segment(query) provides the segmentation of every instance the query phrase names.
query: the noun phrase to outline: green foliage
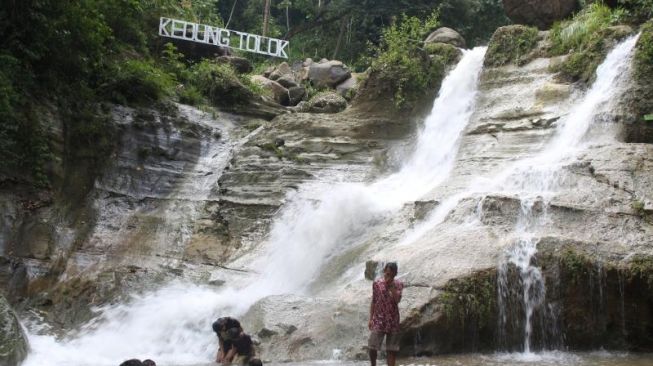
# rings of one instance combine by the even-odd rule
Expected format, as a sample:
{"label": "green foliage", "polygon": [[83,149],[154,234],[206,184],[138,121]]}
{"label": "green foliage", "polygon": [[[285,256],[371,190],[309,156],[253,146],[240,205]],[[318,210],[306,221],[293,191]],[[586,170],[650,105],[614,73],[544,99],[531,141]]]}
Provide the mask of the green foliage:
{"label": "green foliage", "polygon": [[618,0],[619,6],[623,7],[626,10],[626,14],[630,21],[634,23],[641,23],[647,21],[653,17],[653,0]]}
{"label": "green foliage", "polygon": [[554,24],[552,28],[550,38],[552,45],[551,50],[553,54],[558,55],[566,54],[571,51],[582,51],[595,37],[597,33],[613,25],[618,23],[623,19],[625,14],[622,9],[612,9],[605,5],[597,2],[591,4],[575,16],[572,20]]}
{"label": "green foliage", "polygon": [[649,256],[637,255],[628,263],[629,271],[630,275],[633,276],[638,277],[646,281],[649,288],[653,288],[653,258]]}
{"label": "green foliage", "polygon": [[439,6],[440,14],[440,18],[442,25],[455,29],[466,39],[468,47],[474,46],[488,42],[495,30],[500,27],[512,23],[505,14],[504,8],[501,0],[449,0],[447,1],[441,1]]}
{"label": "green foliage", "polygon": [[537,28],[520,25],[503,26],[495,31],[490,41],[484,62],[485,66],[496,67],[512,63],[518,65],[522,65],[530,59],[527,57],[537,42],[538,32]]}
{"label": "green foliage", "polygon": [[496,310],[496,273],[493,271],[483,271],[474,274],[468,277],[450,280],[445,286],[444,291],[438,298],[443,307],[444,312],[448,321],[461,324],[472,323],[479,328],[492,325],[495,318]]}
{"label": "green foliage", "polygon": [[179,88],[178,87],[177,94],[180,103],[196,106],[200,106],[205,104],[205,99],[202,93],[195,86],[191,85],[187,85]]}
{"label": "green foliage", "polygon": [[118,103],[132,103],[139,104],[157,101],[166,96],[171,95],[175,82],[174,76],[165,72],[150,61],[132,60],[128,60],[123,63],[117,63],[111,66],[111,77],[107,85],[103,87],[103,92],[112,100]]}
{"label": "green foliage", "polygon": [[438,26],[438,13],[434,12],[423,22],[416,17],[402,16],[402,18],[383,31],[382,43],[380,47],[376,49],[378,55],[372,65],[372,71],[379,73],[380,78],[388,82],[395,91],[394,100],[396,107],[400,108],[408,106],[419,98],[435,78],[429,66],[430,62],[426,54],[421,47],[421,42],[430,31]]}
{"label": "green foliage", "polygon": [[218,105],[238,104],[243,102],[252,97],[253,93],[249,86],[253,89],[256,87],[250,82],[248,77],[240,77],[231,66],[227,64],[214,62],[206,60],[194,65],[190,69],[190,74],[189,83],[195,87],[213,104]]}
{"label": "green foliage", "polygon": [[561,76],[570,81],[590,82],[595,76],[596,69],[606,56],[611,43],[628,35],[628,28],[611,27],[624,19],[626,13],[621,9],[612,9],[601,3],[593,3],[586,7],[571,20],[554,24],[550,34],[552,55],[570,54],[563,63],[553,66],[552,71],[560,72]]}
{"label": "green foliage", "polygon": [[653,21],[649,21],[641,27],[641,34],[636,46],[635,65],[637,75],[643,76],[647,75],[653,79]]}

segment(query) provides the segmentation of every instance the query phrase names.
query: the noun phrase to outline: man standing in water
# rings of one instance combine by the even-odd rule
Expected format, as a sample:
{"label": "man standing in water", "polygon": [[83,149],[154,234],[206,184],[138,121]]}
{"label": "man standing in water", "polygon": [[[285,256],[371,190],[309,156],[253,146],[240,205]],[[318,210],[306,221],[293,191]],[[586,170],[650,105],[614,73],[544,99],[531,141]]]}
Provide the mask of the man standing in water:
{"label": "man standing in water", "polygon": [[373,283],[373,291],[370,309],[370,317],[368,326],[371,332],[368,343],[371,366],[376,366],[377,355],[382,345],[384,337],[386,338],[386,344],[387,362],[388,366],[395,366],[396,356],[399,350],[399,325],[400,321],[398,304],[401,299],[403,287],[403,283],[395,278],[398,271],[396,262],[388,262],[383,269],[384,276]]}

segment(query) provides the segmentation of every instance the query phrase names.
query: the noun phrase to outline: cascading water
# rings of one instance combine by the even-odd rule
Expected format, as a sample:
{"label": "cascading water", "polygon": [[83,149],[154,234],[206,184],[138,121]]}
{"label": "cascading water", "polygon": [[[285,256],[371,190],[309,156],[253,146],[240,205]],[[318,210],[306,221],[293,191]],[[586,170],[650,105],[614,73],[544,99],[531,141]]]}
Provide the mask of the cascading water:
{"label": "cascading water", "polygon": [[[480,201],[474,214],[476,218],[483,217],[482,204],[484,197],[497,194],[517,198],[521,203],[521,210],[515,228],[506,236],[512,244],[499,266],[498,289],[499,322],[498,327],[499,342],[507,349],[513,349],[515,337],[509,337],[515,333],[522,334],[520,350],[529,354],[533,348],[534,324],[539,323],[539,348],[558,348],[562,343],[556,317],[558,310],[554,305],[546,303],[546,289],[543,274],[534,261],[537,250],[538,239],[533,233],[535,229],[547,223],[547,208],[551,199],[561,187],[574,185],[560,170],[591,141],[584,141],[594,120],[601,119],[602,113],[610,111],[628,79],[632,51],[637,41],[638,35],[625,40],[612,50],[597,70],[596,81],[577,105],[558,123],[555,134],[535,156],[521,159],[490,177],[478,177],[472,180],[464,190],[445,198],[439,206],[419,225],[405,234],[400,245],[410,245],[443,222],[463,199],[480,196]],[[516,269],[511,276],[510,268]]]}
{"label": "cascading water", "polygon": [[414,152],[398,172],[371,184],[342,183],[334,187],[313,183],[302,186],[285,207],[281,216],[274,224],[262,254],[249,266],[256,275],[251,275],[242,288],[228,288],[218,291],[183,283],[173,284],[151,294],[136,298],[130,303],[104,308],[100,317],[80,331],[78,336],[60,341],[48,336],[30,336],[33,350],[25,365],[87,365],[91,356],[93,365],[114,365],[120,360],[133,357],[149,357],[169,364],[188,364],[204,362],[211,359],[215,350],[215,340],[208,331],[211,321],[219,314],[241,314],[256,301],[268,295],[305,292],[316,278],[324,261],[349,246],[357,245],[364,232],[407,202],[417,199],[440,184],[450,173],[456,154],[460,136],[473,110],[478,80],[486,48],[478,48],[466,52],[457,66],[445,79],[432,111],[419,135]]}
{"label": "cascading water", "polygon": [[[511,293],[508,281],[508,264],[515,266],[520,273],[519,285],[522,289],[521,306],[524,312],[523,325],[523,351],[530,354],[532,346],[533,318],[534,311],[540,311],[542,332],[542,348],[559,346],[561,342],[561,334],[555,334],[555,326],[557,322],[553,309],[545,307],[546,288],[541,271],[533,262],[537,249],[537,239],[532,236],[533,229],[546,220],[546,209],[550,199],[561,186],[570,182],[564,182],[559,173],[565,161],[582,147],[583,140],[592,123],[603,110],[610,107],[609,102],[617,99],[621,90],[620,84],[628,80],[631,55],[638,36],[627,39],[610,52],[603,63],[598,67],[596,81],[583,99],[560,124],[556,135],[544,150],[532,159],[526,159],[500,175],[496,186],[506,187],[504,192],[517,195],[522,203],[522,210],[515,230],[517,238],[515,246],[507,253],[506,260],[499,268],[498,288],[499,322],[499,333],[505,336],[507,327],[515,330],[514,324],[509,327],[508,317],[513,309],[506,306],[511,303],[509,298]],[[539,214],[534,214],[533,201],[537,199],[542,207]],[[544,328],[545,324],[553,325],[553,330]]]}

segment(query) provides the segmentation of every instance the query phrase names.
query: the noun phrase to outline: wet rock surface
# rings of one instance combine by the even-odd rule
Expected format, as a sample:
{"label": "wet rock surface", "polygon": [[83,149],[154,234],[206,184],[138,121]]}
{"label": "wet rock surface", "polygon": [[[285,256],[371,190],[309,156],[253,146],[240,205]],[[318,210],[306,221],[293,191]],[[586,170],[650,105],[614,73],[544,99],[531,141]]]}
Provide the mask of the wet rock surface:
{"label": "wet rock surface", "polygon": [[4,296],[0,295],[0,327],[0,364],[4,366],[15,366],[20,364],[27,355],[29,347],[26,337],[13,311]]}

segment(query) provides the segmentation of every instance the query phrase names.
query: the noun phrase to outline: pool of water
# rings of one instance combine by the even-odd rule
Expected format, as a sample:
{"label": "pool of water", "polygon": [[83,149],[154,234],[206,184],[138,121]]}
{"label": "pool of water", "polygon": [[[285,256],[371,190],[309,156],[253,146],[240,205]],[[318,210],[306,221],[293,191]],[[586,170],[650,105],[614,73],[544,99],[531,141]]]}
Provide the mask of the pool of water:
{"label": "pool of water", "polygon": [[[509,366],[649,366],[653,365],[653,354],[625,353],[619,353],[600,351],[581,353],[559,352],[533,353],[526,354],[520,353],[476,354],[453,355],[424,358],[397,359],[397,366]],[[369,365],[369,361],[344,361],[326,360],[324,361],[278,363],[268,363],[264,365],[285,366],[303,366],[307,365],[318,366],[362,366]],[[382,359],[377,362],[377,366],[386,366],[386,361]],[[192,366],[215,366],[215,363],[205,363]],[[171,366],[169,365],[157,365],[161,366]]]}

